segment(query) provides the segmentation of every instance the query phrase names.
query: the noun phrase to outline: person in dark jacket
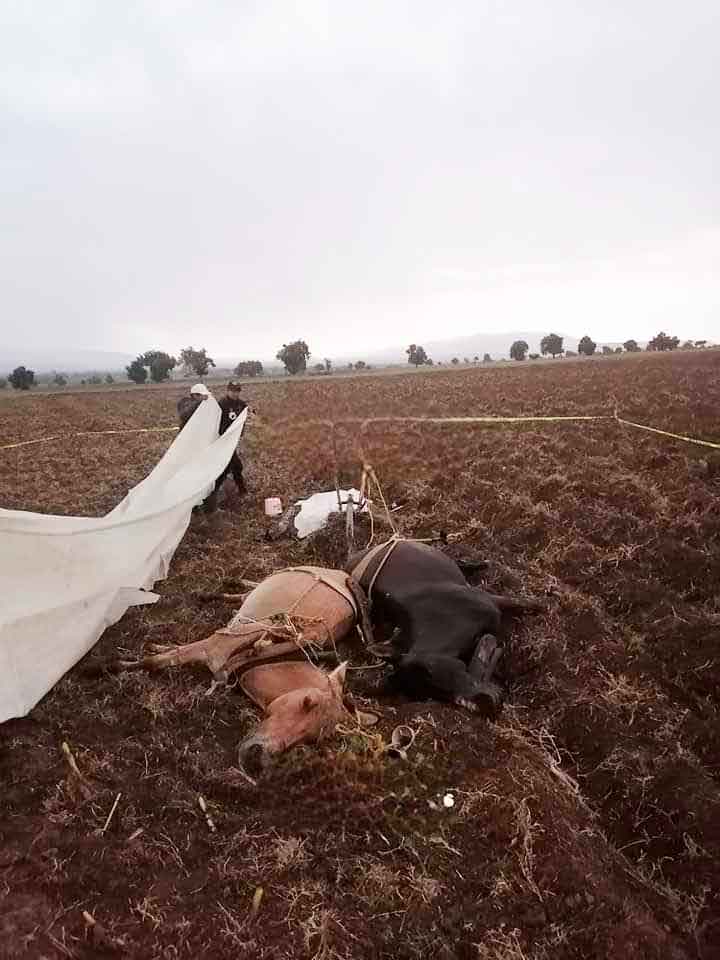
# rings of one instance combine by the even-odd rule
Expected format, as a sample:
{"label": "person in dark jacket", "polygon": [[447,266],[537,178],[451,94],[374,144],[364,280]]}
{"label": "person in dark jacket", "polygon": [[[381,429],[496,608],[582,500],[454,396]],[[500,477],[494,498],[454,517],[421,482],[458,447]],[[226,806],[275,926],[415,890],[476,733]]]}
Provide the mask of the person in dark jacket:
{"label": "person in dark jacket", "polygon": [[[206,513],[213,513],[217,507],[218,493],[228,475],[232,475],[234,481],[241,496],[247,492],[243,474],[243,465],[238,454],[235,450],[229,463],[217,479],[213,490],[205,500],[202,505]],[[226,394],[219,402],[221,417],[219,427],[219,434],[223,434],[247,405],[240,397],[241,386],[230,381],[226,389]],[[181,398],[177,405],[180,428],[182,430],[200,404],[211,396],[207,387],[201,383],[192,387],[189,395]]]}
{"label": "person in dark jacket", "polygon": [[[219,402],[221,413],[219,432],[222,435],[242,412],[247,407],[247,403],[240,397],[241,389],[240,385],[230,381],[227,386],[225,395]],[[217,479],[214,492],[208,499],[208,509],[213,510],[216,505],[217,494],[228,475],[232,475],[240,496],[248,493],[243,474],[243,465],[236,449],[230,461],[225,469]],[[212,506],[209,505],[212,499]]]}

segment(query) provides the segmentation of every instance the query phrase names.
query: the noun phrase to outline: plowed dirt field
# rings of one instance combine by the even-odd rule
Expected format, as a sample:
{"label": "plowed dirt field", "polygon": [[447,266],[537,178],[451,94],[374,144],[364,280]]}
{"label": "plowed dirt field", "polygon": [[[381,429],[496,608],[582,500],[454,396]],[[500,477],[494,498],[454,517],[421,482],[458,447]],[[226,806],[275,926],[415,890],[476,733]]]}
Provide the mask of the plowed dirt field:
{"label": "plowed dirt field", "polygon": [[[377,697],[382,669],[349,672],[355,698],[381,711],[380,736],[405,721],[418,732],[406,763],[386,757],[372,738],[343,735],[321,747],[293,750],[255,787],[237,771],[236,745],[257,717],[237,688],[206,696],[210,676],[201,670],[114,674],[96,669],[117,655],[136,656],[150,643],[182,643],[205,636],[230,619],[231,607],[193,597],[199,591],[232,591],[292,562],[342,565],[345,547],[337,524],[305,542],[264,541],[263,497],[277,495],[285,501],[334,485],[333,451],[326,420],[347,417],[613,414],[679,433],[720,441],[720,352],[707,352],[384,376],[250,383],[245,393],[257,410],[242,445],[251,493],[241,502],[230,488],[217,516],[194,518],[165,582],[157,587],[167,602],[130,611],[27,717],[0,725],[0,957],[62,958],[409,958],[532,960],[639,958],[720,958],[720,461],[719,453],[620,426],[613,421],[502,426],[371,424],[363,431],[363,451],[376,469],[401,531],[408,536],[452,535],[452,549],[491,561],[484,585],[548,597],[548,612],[513,623],[502,668],[509,698],[495,723],[448,706]],[[0,452],[0,506],[45,512],[102,515],[159,459],[173,434],[72,438],[73,432],[173,424],[179,387],[0,397],[0,443],[62,433],[62,441]],[[337,427],[342,482],[359,483],[358,427]],[[59,746],[66,740],[93,789],[87,797],[73,791]],[[218,830],[209,831],[197,797],[203,795]],[[118,793],[122,794],[107,832],[100,833]]]}

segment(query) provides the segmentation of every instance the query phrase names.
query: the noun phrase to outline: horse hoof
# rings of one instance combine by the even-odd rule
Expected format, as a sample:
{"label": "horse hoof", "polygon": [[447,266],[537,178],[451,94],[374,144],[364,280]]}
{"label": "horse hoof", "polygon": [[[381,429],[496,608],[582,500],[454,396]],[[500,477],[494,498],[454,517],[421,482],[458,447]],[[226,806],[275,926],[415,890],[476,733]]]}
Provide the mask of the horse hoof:
{"label": "horse hoof", "polygon": [[499,712],[503,698],[502,690],[499,686],[493,683],[489,683],[482,686],[473,697],[473,701],[476,705],[478,711],[487,716],[494,716]]}
{"label": "horse hoof", "polygon": [[478,713],[485,716],[494,717],[499,711],[503,699],[501,687],[493,683],[484,684],[475,691],[471,699],[459,697],[455,700],[455,704],[473,713]]}
{"label": "horse hoof", "polygon": [[163,653],[167,652],[174,649],[174,645],[163,644],[155,643],[149,643],[147,646],[149,651],[156,654]]}

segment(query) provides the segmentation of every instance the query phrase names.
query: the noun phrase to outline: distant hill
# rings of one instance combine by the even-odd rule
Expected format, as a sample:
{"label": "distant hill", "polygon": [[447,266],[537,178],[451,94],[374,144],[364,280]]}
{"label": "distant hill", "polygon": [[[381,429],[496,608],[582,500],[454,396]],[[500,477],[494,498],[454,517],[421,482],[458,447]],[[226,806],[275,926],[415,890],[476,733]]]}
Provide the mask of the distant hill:
{"label": "distant hill", "polygon": [[[126,366],[134,360],[134,355],[115,352],[66,348],[23,348],[0,346],[0,376],[5,376],[21,363],[41,375],[55,371],[67,374],[108,373],[124,372]],[[495,360],[508,357],[511,344],[516,340],[525,340],[529,345],[529,353],[540,353],[540,340],[548,331],[512,331],[505,333],[478,333],[466,336],[434,340],[417,340],[435,362],[447,362],[456,356],[461,362],[466,358],[472,361],[476,355],[481,361],[486,352]],[[330,355],[336,368],[360,360],[375,366],[407,364],[406,345],[374,348],[360,346],[351,353],[334,356],[326,353],[313,353],[310,366],[326,355]],[[217,368],[210,374],[216,376],[229,376],[238,360],[225,357],[217,357]],[[564,339],[564,350],[577,351],[578,337],[558,332]],[[281,372],[276,358],[263,360],[266,373]],[[613,347],[618,344],[598,340],[598,353],[603,342]],[[182,371],[178,368],[175,375],[179,376]]]}
{"label": "distant hill", "polygon": [[113,373],[121,371],[133,360],[133,356],[120,353],[91,350],[77,350],[69,348],[48,349],[9,347],[0,346],[0,375],[4,376],[18,366],[23,365],[39,374],[55,371],[71,374],[75,373],[108,372]]}
{"label": "distant hill", "polygon": [[[547,333],[556,331],[512,331],[507,333],[479,333],[467,336],[438,340],[417,340],[425,349],[428,356],[436,362],[441,361],[446,362],[457,356],[461,361],[466,357],[471,360],[477,355],[481,361],[486,352],[494,359],[508,357],[511,344],[518,339],[528,342],[530,353],[539,353],[541,340]],[[407,363],[406,345],[375,350],[359,348],[353,356],[348,355],[337,360],[352,360],[362,359],[372,364]],[[579,341],[577,337],[557,332],[564,338],[563,349],[576,351]]]}

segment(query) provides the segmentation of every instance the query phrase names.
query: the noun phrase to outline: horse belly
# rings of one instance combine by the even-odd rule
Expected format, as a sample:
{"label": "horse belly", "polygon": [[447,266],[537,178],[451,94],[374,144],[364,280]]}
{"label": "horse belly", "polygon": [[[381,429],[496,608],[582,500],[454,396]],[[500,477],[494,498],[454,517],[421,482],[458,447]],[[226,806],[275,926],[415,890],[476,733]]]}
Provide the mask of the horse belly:
{"label": "horse belly", "polygon": [[319,640],[338,641],[350,631],[355,623],[355,611],[349,600],[323,581],[314,579],[310,574],[301,571],[287,570],[273,575],[259,584],[246,598],[237,615],[238,620],[245,618],[261,620],[279,616],[296,617],[308,622],[303,625],[303,631],[308,640],[316,633]]}

